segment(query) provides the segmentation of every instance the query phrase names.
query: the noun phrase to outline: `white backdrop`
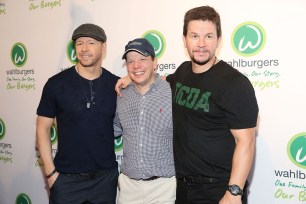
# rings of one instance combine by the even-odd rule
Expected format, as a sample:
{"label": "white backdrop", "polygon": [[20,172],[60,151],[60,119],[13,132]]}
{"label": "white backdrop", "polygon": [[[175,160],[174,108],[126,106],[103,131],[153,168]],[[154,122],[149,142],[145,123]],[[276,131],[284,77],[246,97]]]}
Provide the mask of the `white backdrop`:
{"label": "white backdrop", "polygon": [[[214,0],[201,1],[197,0],[161,0],[151,1],[131,0],[127,1],[111,0],[32,0],[16,1],[0,0],[0,97],[1,101],[0,112],[0,204],[14,204],[28,203],[39,204],[48,203],[48,197],[35,142],[35,132],[36,110],[43,86],[49,77],[72,65],[74,55],[69,45],[72,31],[82,23],[95,23],[104,28],[108,37],[107,55],[103,62],[103,66],[118,76],[126,75],[126,71],[121,57],[125,46],[128,41],[137,37],[145,37],[153,43],[159,59],[159,73],[166,75],[174,72],[181,62],[188,59],[182,41],[183,18],[186,11],[196,6],[212,5],[221,15],[223,34],[222,44],[218,52],[218,57],[228,62],[248,76],[255,88],[260,110],[257,132],[256,157],[250,177],[249,204],[292,204],[306,202],[306,148],[306,128],[305,124],[306,108],[305,104],[306,66],[301,63],[304,59],[306,42],[306,2],[302,0],[259,0],[255,1],[237,0],[228,1]],[[122,144],[119,137],[116,143],[117,158],[120,164],[122,158]],[[53,148],[56,152],[56,130],[52,138],[54,142]]]}

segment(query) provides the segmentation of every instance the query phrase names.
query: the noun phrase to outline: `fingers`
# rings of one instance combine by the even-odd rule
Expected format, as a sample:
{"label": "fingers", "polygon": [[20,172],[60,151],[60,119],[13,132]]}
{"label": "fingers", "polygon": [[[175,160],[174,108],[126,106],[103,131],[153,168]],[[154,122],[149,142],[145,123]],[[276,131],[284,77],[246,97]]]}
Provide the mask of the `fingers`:
{"label": "fingers", "polygon": [[117,94],[117,95],[121,97],[122,96],[121,93],[121,88],[123,88],[123,89],[129,86],[132,82],[129,76],[126,76],[118,80],[115,86],[115,90]]}
{"label": "fingers", "polygon": [[116,84],[115,86],[115,90],[117,94],[117,95],[121,97],[121,92],[120,91],[123,86],[123,80],[121,79],[119,79]]}

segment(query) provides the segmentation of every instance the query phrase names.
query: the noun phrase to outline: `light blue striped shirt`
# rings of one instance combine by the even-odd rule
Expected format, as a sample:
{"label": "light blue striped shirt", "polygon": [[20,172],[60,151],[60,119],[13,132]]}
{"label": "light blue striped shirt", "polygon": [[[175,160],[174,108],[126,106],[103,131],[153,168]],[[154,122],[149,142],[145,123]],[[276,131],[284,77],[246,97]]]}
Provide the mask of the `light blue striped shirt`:
{"label": "light blue striped shirt", "polygon": [[145,179],[153,176],[166,177],[171,177],[175,175],[173,156],[173,133],[172,110],[172,104],[171,91],[169,83],[161,79],[161,77],[156,73],[155,81],[150,87],[149,91],[145,94],[141,95],[133,84],[122,91],[122,96],[117,98],[117,108],[114,123],[115,136],[123,135],[123,159],[121,165],[121,172],[133,179]]}

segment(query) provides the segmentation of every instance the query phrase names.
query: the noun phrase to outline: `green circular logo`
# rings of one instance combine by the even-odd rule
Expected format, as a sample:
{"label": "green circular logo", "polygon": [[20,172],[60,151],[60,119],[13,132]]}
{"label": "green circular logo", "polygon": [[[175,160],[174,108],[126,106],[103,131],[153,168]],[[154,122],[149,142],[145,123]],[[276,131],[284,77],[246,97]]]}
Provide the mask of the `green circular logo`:
{"label": "green circular logo", "polygon": [[14,44],[11,50],[11,60],[14,65],[18,67],[20,67],[24,66],[27,60],[27,50],[24,44],[18,42]]}
{"label": "green circular logo", "polygon": [[292,137],[288,144],[287,149],[287,153],[290,159],[293,163],[299,167],[306,169],[306,132],[302,132],[304,133],[300,133]]}
{"label": "green circular logo", "polygon": [[166,48],[166,42],[164,36],[158,31],[154,30],[150,30],[143,34],[142,37],[146,39],[153,45],[155,52],[156,58],[161,58]]}
{"label": "green circular logo", "polygon": [[16,198],[15,204],[32,204],[31,200],[29,196],[23,193],[19,194]]}
{"label": "green circular logo", "polygon": [[0,119],[0,140],[2,140],[4,138],[6,130],[5,125],[2,119]]}
{"label": "green circular logo", "polygon": [[57,141],[57,127],[54,123],[51,128],[51,135],[50,133],[51,144],[54,145]]}
{"label": "green circular logo", "polygon": [[266,41],[266,36],[265,31],[258,23],[254,22],[244,22],[236,27],[232,34],[231,40],[232,46],[236,53],[242,56],[244,56],[248,57],[253,56],[257,54],[264,48]]}
{"label": "green circular logo", "polygon": [[118,135],[120,136],[115,137],[114,144],[115,152],[121,151],[123,148],[123,140],[122,135]]}
{"label": "green circular logo", "polygon": [[76,55],[75,45],[74,41],[70,40],[67,45],[66,52],[68,59],[72,64],[76,64],[78,61]]}

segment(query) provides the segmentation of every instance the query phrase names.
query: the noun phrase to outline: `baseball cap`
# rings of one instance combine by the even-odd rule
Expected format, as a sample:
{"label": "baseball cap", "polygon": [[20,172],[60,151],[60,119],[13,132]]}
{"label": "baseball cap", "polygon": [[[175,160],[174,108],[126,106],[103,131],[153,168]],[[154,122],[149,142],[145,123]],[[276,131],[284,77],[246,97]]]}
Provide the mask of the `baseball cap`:
{"label": "baseball cap", "polygon": [[107,37],[103,29],[100,27],[94,24],[87,23],[81,25],[73,31],[72,39],[74,42],[77,38],[82,37],[90,37],[95,39],[99,41],[106,42],[107,38]]}
{"label": "baseball cap", "polygon": [[152,45],[149,41],[144,38],[137,38],[133,40],[128,42],[128,43],[125,47],[125,51],[122,57],[122,59],[124,59],[126,58],[126,54],[131,51],[135,51],[143,55],[143,56],[147,56],[152,55],[150,56],[155,57],[155,53],[154,49]]}

